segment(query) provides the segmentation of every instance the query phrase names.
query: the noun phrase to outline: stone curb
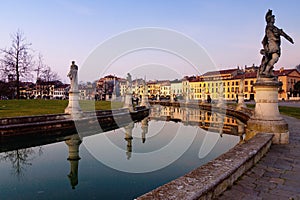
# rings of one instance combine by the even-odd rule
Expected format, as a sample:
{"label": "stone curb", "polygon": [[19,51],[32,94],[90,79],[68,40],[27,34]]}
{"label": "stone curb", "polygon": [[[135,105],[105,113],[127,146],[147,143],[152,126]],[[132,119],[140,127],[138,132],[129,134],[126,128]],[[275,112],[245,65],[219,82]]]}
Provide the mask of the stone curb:
{"label": "stone curb", "polygon": [[238,145],[216,159],[194,170],[187,174],[151,191],[137,198],[137,200],[163,199],[164,200],[183,199],[187,200],[198,199],[211,199],[215,198],[222,193],[229,187],[233,185],[233,183],[256,163],[267,153],[272,143],[273,134],[258,134],[247,142]]}

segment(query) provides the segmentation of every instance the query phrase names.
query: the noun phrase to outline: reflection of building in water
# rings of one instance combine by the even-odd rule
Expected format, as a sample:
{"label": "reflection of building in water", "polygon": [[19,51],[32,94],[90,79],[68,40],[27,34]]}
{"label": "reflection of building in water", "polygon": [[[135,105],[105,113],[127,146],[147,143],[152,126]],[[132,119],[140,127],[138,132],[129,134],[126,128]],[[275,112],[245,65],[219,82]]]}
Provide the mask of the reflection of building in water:
{"label": "reflection of building in water", "polygon": [[227,116],[225,114],[214,112],[203,110],[184,107],[154,106],[152,111],[150,114],[150,119],[159,119],[175,121],[180,121],[187,125],[197,125],[201,128],[215,132],[220,132],[220,129],[222,129],[224,133],[228,133],[239,134],[238,130],[237,132],[238,126],[237,120],[233,117]]}
{"label": "reflection of building in water", "polygon": [[146,135],[148,132],[148,122],[149,118],[148,117],[144,118],[141,122],[142,136],[142,143],[145,143],[146,139]]}
{"label": "reflection of building in water", "polygon": [[65,142],[68,146],[69,150],[69,154],[68,159],[70,163],[70,172],[68,175],[72,188],[73,189],[75,189],[75,187],[78,183],[78,166],[80,158],[79,155],[79,147],[82,141],[81,140],[78,134],[74,135],[72,135],[70,139],[66,140]]}
{"label": "reflection of building in water", "polygon": [[133,138],[132,135],[132,131],[134,127],[134,122],[129,123],[127,126],[124,127],[125,131],[125,138],[124,138],[127,142],[127,152],[126,150],[127,159],[130,159],[131,158],[132,148],[132,142]]}

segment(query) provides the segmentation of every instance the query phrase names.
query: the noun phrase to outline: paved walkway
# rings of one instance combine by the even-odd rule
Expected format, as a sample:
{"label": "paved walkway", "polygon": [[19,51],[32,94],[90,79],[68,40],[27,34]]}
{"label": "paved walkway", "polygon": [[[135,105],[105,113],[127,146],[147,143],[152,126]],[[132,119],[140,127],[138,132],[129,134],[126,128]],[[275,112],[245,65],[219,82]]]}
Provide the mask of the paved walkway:
{"label": "paved walkway", "polygon": [[244,175],[228,190],[223,193],[218,199],[235,199],[247,199],[251,200],[258,199],[267,199],[300,200],[300,120],[291,117],[283,116],[289,125],[290,137],[290,143],[287,145],[272,145],[270,150],[265,157],[264,157],[249,171]]}

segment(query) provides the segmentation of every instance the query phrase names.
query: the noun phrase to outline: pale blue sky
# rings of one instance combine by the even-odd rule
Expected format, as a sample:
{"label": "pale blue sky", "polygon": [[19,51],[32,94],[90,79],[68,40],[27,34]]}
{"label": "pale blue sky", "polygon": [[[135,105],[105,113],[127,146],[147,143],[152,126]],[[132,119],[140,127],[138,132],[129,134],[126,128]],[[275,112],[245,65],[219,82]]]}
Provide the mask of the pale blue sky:
{"label": "pale blue sky", "polygon": [[[192,38],[206,50],[218,68],[230,68],[238,65],[242,66],[246,65],[259,64],[261,59],[259,52],[264,32],[265,24],[264,17],[266,12],[270,7],[276,17],[276,25],[286,31],[295,41],[294,46],[283,39],[282,44],[282,55],[276,67],[285,67],[290,68],[300,64],[299,56],[300,48],[300,28],[299,24],[300,18],[300,1],[296,0],[255,0],[251,1],[225,0],[209,0],[205,1],[197,0],[153,0],[149,1],[143,0],[109,0],[105,1],[59,0],[40,1],[36,0],[0,0],[0,22],[1,26],[0,39],[0,48],[10,46],[10,34],[19,29],[23,31],[27,39],[31,43],[36,55],[40,52],[44,55],[45,62],[58,72],[63,80],[67,80],[66,76],[71,60],[75,60],[80,67],[97,46],[109,38],[122,32],[143,27],[160,27],[175,30]],[[186,70],[185,74],[192,75],[193,71]],[[118,74],[118,70],[109,72]]]}

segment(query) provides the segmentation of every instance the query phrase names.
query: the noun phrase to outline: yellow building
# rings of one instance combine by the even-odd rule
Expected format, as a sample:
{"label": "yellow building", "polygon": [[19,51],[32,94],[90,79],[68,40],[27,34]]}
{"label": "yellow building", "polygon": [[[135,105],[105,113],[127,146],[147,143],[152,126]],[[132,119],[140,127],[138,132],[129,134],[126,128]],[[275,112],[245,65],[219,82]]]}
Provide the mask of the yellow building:
{"label": "yellow building", "polygon": [[[184,91],[189,89],[190,93],[190,99],[199,100],[207,100],[209,96],[211,99],[216,100],[219,98],[219,95],[223,95],[223,99],[231,101],[236,100],[238,94],[240,89],[241,81],[243,81],[243,90],[244,96],[246,100],[255,100],[255,89],[254,85],[257,79],[257,73],[258,67],[252,66],[242,70],[238,68],[218,71],[213,71],[205,73],[199,77],[191,76],[193,77],[185,77],[185,83],[183,81]],[[279,70],[275,70],[274,73],[282,84],[282,86],[279,90],[278,98],[287,100],[288,99],[292,99],[292,91],[294,91],[294,86],[300,79],[300,73],[295,69],[286,69],[282,68]]]}
{"label": "yellow building", "polygon": [[[295,84],[300,81],[300,73],[295,69],[286,69],[282,68],[279,70],[274,72],[276,73],[274,73],[277,77],[278,75],[278,80],[282,85],[279,90],[279,94],[278,98],[281,99],[287,100],[292,99],[294,99],[295,96],[292,94],[295,88],[294,87]],[[299,97],[299,94],[298,95]]]}

